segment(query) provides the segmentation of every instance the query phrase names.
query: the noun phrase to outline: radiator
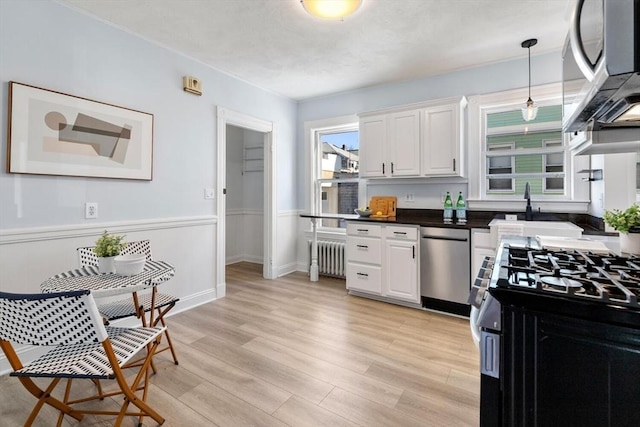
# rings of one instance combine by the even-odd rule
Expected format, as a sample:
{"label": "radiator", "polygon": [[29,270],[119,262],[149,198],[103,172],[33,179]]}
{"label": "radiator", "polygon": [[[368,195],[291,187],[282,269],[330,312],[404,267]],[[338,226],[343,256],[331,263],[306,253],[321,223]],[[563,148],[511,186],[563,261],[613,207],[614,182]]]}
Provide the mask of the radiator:
{"label": "radiator", "polygon": [[[321,275],[340,278],[346,278],[345,249],[345,242],[327,241],[318,241],[318,266],[319,274]],[[312,240],[308,240],[309,256],[309,268],[311,265],[311,260]]]}

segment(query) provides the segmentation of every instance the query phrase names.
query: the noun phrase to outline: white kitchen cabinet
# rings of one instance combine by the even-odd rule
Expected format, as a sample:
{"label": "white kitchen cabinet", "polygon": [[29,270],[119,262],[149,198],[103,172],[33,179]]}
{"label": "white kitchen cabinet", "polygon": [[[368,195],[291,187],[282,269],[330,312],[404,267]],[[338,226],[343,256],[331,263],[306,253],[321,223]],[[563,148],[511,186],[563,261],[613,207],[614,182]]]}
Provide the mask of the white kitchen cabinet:
{"label": "white kitchen cabinet", "polygon": [[387,115],[379,115],[377,116],[371,116],[364,118],[360,118],[359,127],[360,148],[359,151],[359,173],[361,177],[381,177],[385,176],[384,164],[387,160],[386,156],[387,136]]}
{"label": "white kitchen cabinet", "polygon": [[383,294],[390,298],[394,298],[416,303],[420,303],[420,285],[418,282],[418,273],[419,269],[418,260],[418,228],[397,226],[389,226],[387,230],[385,242],[385,259],[386,279],[383,285]]}
{"label": "white kitchen cabinet", "polygon": [[386,114],[360,117],[360,177],[381,177],[419,176],[420,172],[420,113],[417,109]]}
{"label": "white kitchen cabinet", "polygon": [[389,123],[387,143],[387,156],[390,162],[389,167],[390,176],[418,176],[420,173],[420,112],[415,110],[411,110],[392,114],[388,117]]}
{"label": "white kitchen cabinet", "polygon": [[360,222],[348,222],[347,227],[346,252],[346,279],[347,289],[378,295],[382,295],[382,225]]}
{"label": "white kitchen cabinet", "polygon": [[470,274],[470,281],[472,284],[479,272],[481,264],[486,256],[496,256],[496,243],[491,234],[489,229],[472,229],[471,232],[472,258],[471,260],[472,266]]}
{"label": "white kitchen cabinet", "polygon": [[419,288],[419,248],[418,233],[419,227],[415,226],[383,225],[371,224],[364,222],[348,222],[347,227],[347,290],[361,292],[374,296],[383,297],[391,302],[398,301],[420,304]]}
{"label": "white kitchen cabinet", "polygon": [[464,161],[463,136],[464,136],[463,111],[466,105],[466,99],[463,98],[457,102],[425,108],[422,113],[421,139],[422,145],[422,176],[464,176],[466,168]]}
{"label": "white kitchen cabinet", "polygon": [[367,113],[360,114],[360,176],[364,178],[385,178],[431,176],[465,176],[466,168],[464,157],[464,111],[467,103],[465,97],[457,97],[437,100]]}

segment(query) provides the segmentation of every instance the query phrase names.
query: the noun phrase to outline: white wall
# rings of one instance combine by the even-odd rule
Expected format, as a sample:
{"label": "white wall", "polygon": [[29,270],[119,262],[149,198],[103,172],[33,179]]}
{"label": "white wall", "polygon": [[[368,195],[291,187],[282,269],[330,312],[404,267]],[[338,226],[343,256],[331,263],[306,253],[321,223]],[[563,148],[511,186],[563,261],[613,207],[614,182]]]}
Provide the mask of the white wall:
{"label": "white wall", "polygon": [[[605,210],[609,210],[616,209],[625,210],[636,201],[636,165],[637,157],[636,153],[619,153],[617,154],[595,155],[591,156],[591,169],[601,169],[603,172],[603,179],[598,181],[591,182],[591,197],[590,214],[599,217],[603,216]],[[615,230],[607,226],[606,231],[614,232]]]}
{"label": "white wall", "polygon": [[[0,267],[10,264],[11,268],[0,268],[0,289],[6,291],[37,290],[40,282],[50,275],[74,267],[78,233],[83,236],[83,244],[90,246],[104,228],[114,231],[134,224],[141,238],[151,238],[153,247],[171,246],[176,252],[167,252],[168,261],[176,263],[177,274],[174,280],[185,295],[216,292],[215,274],[216,200],[204,200],[204,187],[216,187],[216,110],[218,106],[273,123],[277,130],[276,153],[277,160],[276,181],[282,190],[277,193],[277,210],[288,212],[297,206],[295,185],[297,173],[295,135],[296,103],[241,81],[185,56],[126,32],[51,0],[30,1],[2,0],[0,4],[0,110],[2,142],[0,163],[6,163],[8,82],[15,81],[147,112],[154,115],[153,181],[144,181],[8,174],[4,169],[0,172]],[[167,223],[190,223],[202,220],[208,221],[213,229],[204,231],[205,245],[198,238],[196,245],[188,232],[164,233]],[[182,78],[185,74],[198,77],[203,82],[203,96],[196,96],[182,91]],[[191,277],[190,266],[176,253],[196,250],[198,259],[206,260],[200,274]],[[98,220],[84,220],[84,202],[98,202]],[[19,251],[5,239],[14,235],[22,236]],[[295,249],[295,239],[277,241],[294,248],[278,248],[283,254]],[[17,274],[28,270],[30,274]]]}

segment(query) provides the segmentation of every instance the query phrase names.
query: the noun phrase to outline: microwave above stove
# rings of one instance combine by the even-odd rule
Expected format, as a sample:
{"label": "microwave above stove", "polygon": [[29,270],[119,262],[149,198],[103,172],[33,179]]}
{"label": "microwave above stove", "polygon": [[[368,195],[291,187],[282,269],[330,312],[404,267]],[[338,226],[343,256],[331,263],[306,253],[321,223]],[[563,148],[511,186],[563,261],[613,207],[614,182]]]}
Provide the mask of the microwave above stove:
{"label": "microwave above stove", "polygon": [[[636,140],[640,149],[640,0],[577,0],[563,52],[563,131],[572,133],[581,131],[600,132],[596,143],[615,143]],[[575,91],[576,83],[579,90]]]}

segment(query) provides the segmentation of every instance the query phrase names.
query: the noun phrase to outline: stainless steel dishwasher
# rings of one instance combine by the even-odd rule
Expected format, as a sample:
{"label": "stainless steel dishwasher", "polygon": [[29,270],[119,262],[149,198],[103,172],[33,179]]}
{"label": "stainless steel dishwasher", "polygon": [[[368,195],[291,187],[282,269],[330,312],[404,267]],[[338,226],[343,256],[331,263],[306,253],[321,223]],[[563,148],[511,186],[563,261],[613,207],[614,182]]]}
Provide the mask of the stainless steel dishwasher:
{"label": "stainless steel dishwasher", "polygon": [[467,301],[470,290],[470,230],[466,229],[439,228],[434,227],[421,227],[420,253],[421,293],[423,306],[458,314],[469,315],[469,308]]}

